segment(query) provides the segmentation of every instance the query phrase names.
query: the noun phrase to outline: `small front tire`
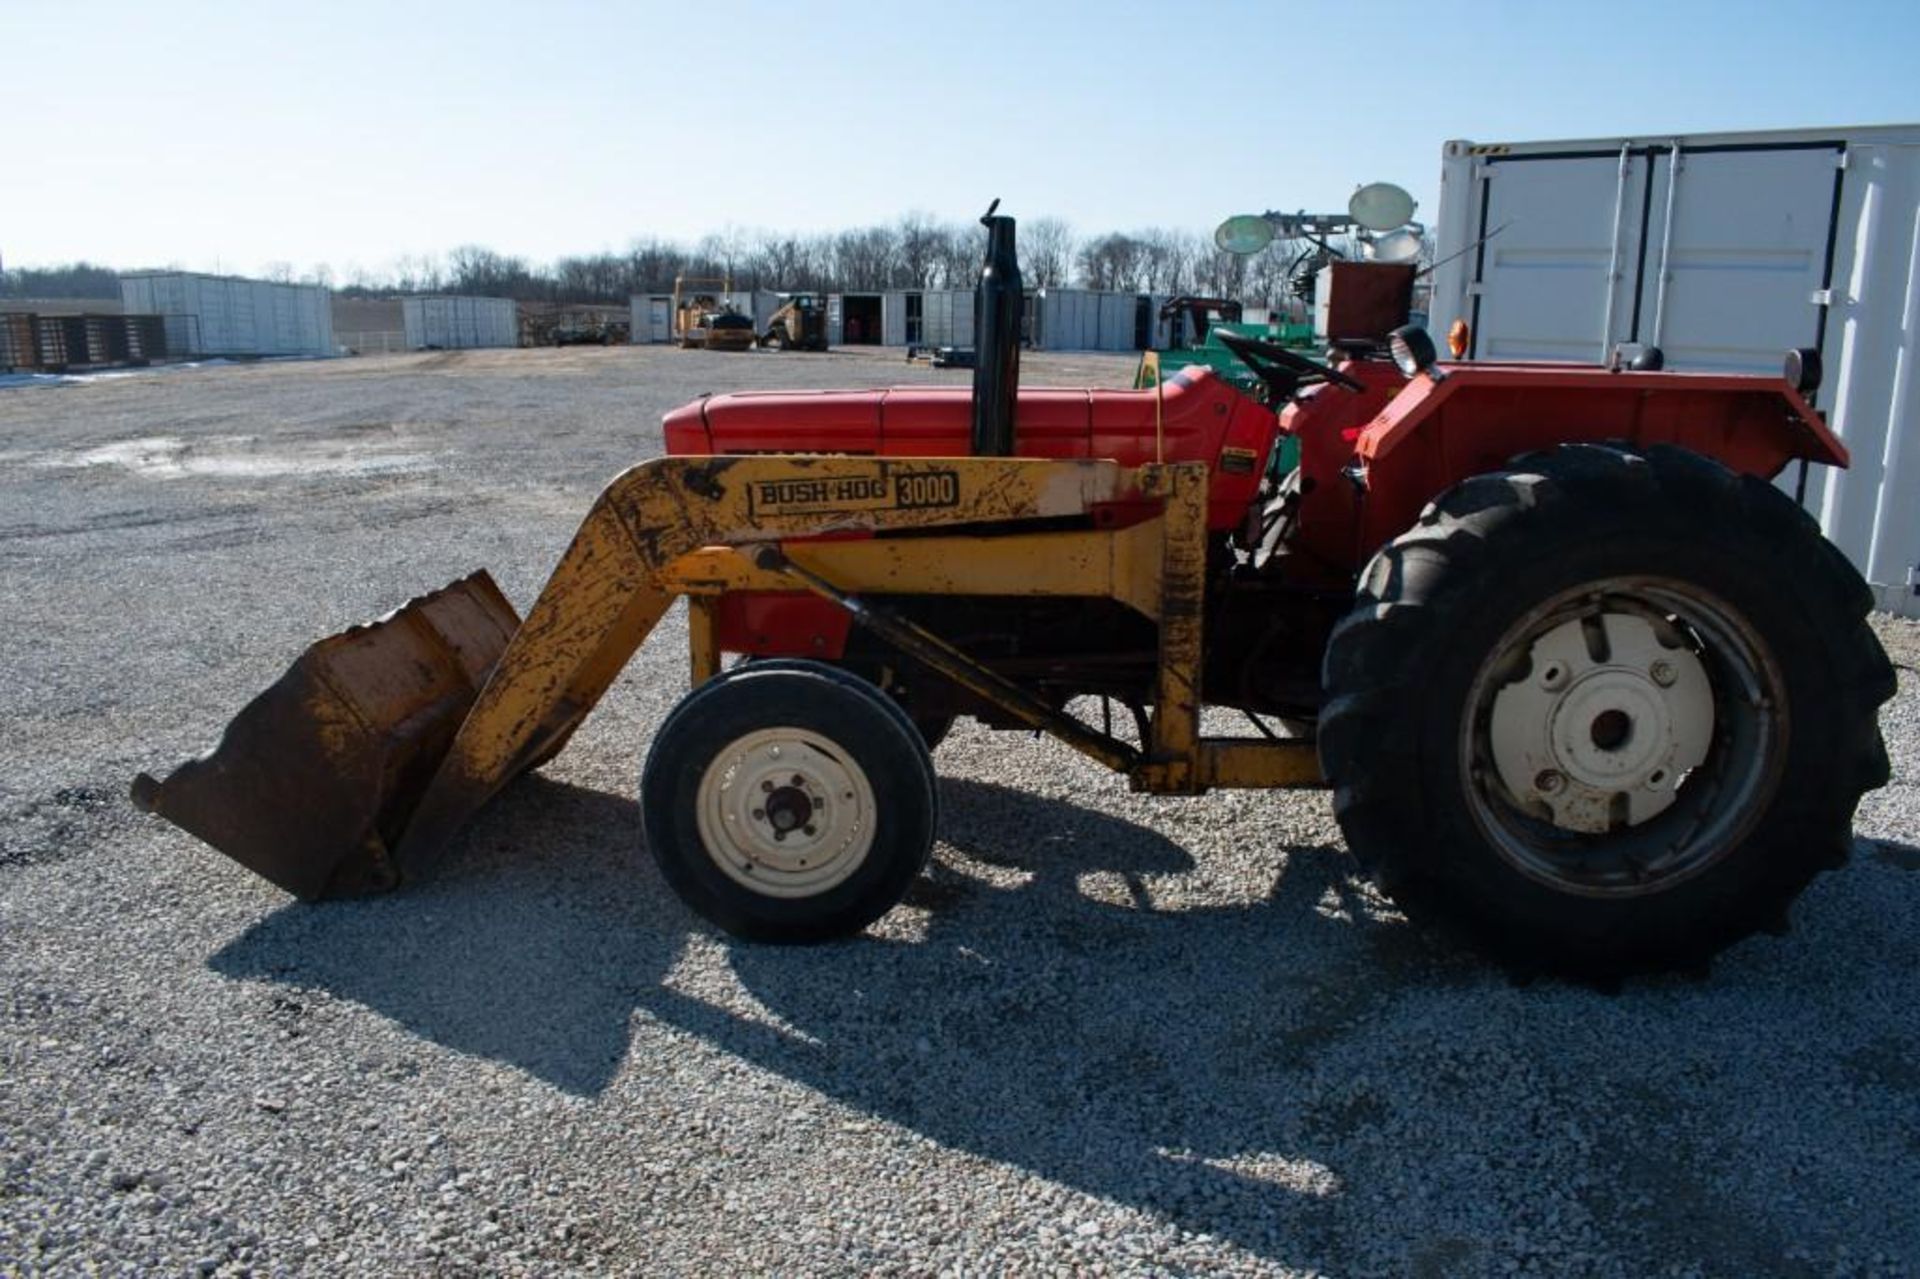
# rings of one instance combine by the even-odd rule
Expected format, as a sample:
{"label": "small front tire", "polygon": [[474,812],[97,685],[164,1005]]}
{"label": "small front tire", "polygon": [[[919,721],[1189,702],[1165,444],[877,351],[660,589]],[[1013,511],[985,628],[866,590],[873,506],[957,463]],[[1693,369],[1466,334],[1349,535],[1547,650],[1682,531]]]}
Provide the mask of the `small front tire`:
{"label": "small front tire", "polygon": [[930,857],[936,813],[935,780],[928,753],[911,725],[881,691],[820,663],[748,663],[709,680],[684,698],[657,733],[643,773],[640,798],[647,845],[665,879],[692,909],[737,937],[801,943],[857,933],[896,905]]}

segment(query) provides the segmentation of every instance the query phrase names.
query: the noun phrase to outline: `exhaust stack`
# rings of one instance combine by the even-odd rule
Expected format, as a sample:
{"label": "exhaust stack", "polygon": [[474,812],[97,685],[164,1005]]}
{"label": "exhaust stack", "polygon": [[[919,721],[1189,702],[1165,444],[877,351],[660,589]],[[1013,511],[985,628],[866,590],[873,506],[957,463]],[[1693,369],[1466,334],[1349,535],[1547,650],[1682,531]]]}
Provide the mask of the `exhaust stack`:
{"label": "exhaust stack", "polygon": [[1014,422],[1019,376],[1019,342],[1023,303],[1022,282],[1017,260],[1015,218],[997,214],[997,198],[980,221],[989,231],[987,252],[975,294],[975,357],[972,410],[972,451],[975,456],[1011,456],[1014,452]]}

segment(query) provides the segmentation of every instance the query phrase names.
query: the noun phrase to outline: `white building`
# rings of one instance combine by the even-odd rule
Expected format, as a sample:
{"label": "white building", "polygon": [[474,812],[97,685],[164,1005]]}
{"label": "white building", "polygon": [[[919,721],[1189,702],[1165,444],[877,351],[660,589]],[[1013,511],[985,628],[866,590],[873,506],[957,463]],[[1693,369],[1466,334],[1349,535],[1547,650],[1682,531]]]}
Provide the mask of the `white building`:
{"label": "white building", "polygon": [[409,297],[402,300],[401,308],[406,347],[410,350],[435,349],[441,350],[519,346],[519,319],[517,302],[507,298],[447,296],[443,297]]}
{"label": "white building", "polygon": [[279,283],[198,273],[132,272],[121,277],[123,309],[130,314],[159,314],[165,318],[168,347],[172,352],[196,355],[336,355],[332,323],[330,290],[322,286]]}
{"label": "white building", "polygon": [[1170,326],[1159,318],[1159,309],[1168,299],[1168,295],[1112,292],[1073,288],[1044,288],[1035,293],[1030,337],[1036,349],[1122,352],[1165,346],[1170,342]]}

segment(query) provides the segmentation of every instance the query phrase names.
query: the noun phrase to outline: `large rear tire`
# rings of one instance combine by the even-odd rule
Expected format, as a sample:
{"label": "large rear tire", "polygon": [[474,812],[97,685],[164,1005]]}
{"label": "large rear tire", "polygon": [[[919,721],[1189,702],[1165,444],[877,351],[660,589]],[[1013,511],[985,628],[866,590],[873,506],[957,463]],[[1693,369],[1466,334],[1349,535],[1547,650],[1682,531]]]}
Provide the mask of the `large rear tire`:
{"label": "large rear tire", "polygon": [[783,661],[746,663],[707,681],[683,699],[657,732],[640,784],[646,842],[665,879],[692,909],[737,937],[801,943],[856,933],[882,916],[898,902],[929,859],[936,817],[935,781],[930,759],[913,725],[885,694],[855,677],[817,662]]}
{"label": "large rear tire", "polygon": [[1526,975],[1548,971],[1600,981],[1661,969],[1699,970],[1715,953],[1757,930],[1784,930],[1789,905],[1817,873],[1845,862],[1857,799],[1889,776],[1875,712],[1894,690],[1893,670],[1865,621],[1872,593],[1806,514],[1770,485],[1683,450],[1571,446],[1520,459],[1510,471],[1471,478],[1436,499],[1413,528],[1383,548],[1364,571],[1355,608],[1330,637],[1323,674],[1329,699],[1320,722],[1321,765],[1335,788],[1335,811],[1353,853],[1413,921],[1442,925]]}

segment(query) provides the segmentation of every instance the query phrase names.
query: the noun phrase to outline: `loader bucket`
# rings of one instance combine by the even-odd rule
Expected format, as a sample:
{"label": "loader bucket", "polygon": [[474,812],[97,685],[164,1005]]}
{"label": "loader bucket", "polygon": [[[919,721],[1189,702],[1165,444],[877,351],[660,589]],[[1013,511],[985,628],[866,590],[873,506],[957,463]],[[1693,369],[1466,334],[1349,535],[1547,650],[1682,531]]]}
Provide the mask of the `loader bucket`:
{"label": "loader bucket", "polygon": [[132,785],[135,805],[171,821],[276,884],[306,900],[392,888],[400,877],[392,851],[472,704],[521,621],[488,573],[480,571],[409,603],[376,621],[321,640],[307,649],[279,679],[238,713],[212,752],[182,764],[163,782],[142,773]]}

